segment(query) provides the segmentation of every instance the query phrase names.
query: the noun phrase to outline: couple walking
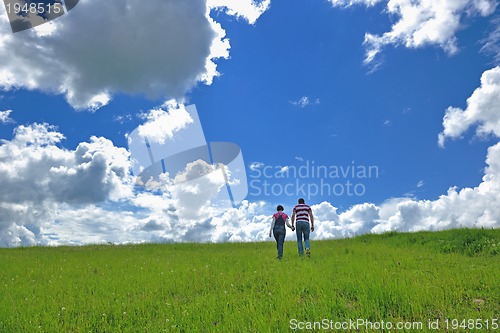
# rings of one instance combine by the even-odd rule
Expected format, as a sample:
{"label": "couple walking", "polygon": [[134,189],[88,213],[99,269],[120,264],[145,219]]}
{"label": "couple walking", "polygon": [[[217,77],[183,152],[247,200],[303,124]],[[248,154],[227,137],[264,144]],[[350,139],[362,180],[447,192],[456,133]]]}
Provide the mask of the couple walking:
{"label": "couple walking", "polygon": [[278,259],[281,259],[283,254],[283,249],[286,232],[285,224],[294,231],[296,230],[298,252],[300,256],[304,256],[303,238],[307,257],[310,257],[310,241],[309,236],[310,232],[314,231],[314,219],[311,208],[305,204],[304,198],[300,198],[297,205],[293,209],[291,224],[291,226],[288,220],[289,219],[288,215],[283,212],[284,209],[282,205],[277,205],[277,212],[273,215],[271,229],[269,233],[269,238],[273,234],[277,243]]}

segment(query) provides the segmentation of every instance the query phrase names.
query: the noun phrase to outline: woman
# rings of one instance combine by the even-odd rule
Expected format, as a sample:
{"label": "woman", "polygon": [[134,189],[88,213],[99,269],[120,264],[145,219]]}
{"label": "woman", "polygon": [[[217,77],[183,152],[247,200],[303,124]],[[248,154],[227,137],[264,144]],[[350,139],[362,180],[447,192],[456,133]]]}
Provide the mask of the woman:
{"label": "woman", "polygon": [[277,211],[274,215],[273,213],[271,228],[269,233],[269,237],[271,237],[272,232],[277,243],[278,259],[281,259],[283,254],[283,249],[286,232],[285,224],[294,231],[295,228],[289,224],[288,220],[289,218],[287,214],[283,213],[284,209],[282,205],[277,205]]}

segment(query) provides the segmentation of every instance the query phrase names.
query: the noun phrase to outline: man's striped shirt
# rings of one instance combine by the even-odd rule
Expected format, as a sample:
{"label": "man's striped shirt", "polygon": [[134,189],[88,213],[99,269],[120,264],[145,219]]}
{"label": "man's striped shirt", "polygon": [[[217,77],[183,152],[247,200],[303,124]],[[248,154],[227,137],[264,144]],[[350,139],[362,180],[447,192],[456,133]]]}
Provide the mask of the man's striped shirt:
{"label": "man's striped shirt", "polygon": [[293,211],[295,214],[297,223],[299,221],[309,222],[310,215],[311,209],[307,204],[299,204],[294,207]]}

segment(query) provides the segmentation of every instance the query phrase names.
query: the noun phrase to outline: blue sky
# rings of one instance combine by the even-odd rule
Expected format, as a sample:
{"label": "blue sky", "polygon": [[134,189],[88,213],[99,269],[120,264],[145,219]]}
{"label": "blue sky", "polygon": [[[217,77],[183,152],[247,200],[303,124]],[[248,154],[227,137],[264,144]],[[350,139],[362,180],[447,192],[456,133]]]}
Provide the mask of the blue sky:
{"label": "blue sky", "polygon": [[[303,1],[194,1],[180,5],[177,1],[154,2],[143,8],[129,0],[130,12],[121,16],[122,1],[109,1],[100,16],[92,14],[98,2],[86,0],[62,17],[33,29],[12,34],[6,15],[2,11],[0,49],[6,62],[0,68],[0,136],[3,148],[0,164],[6,170],[45,158],[51,161],[43,171],[75,169],[91,179],[78,187],[71,176],[54,191],[53,179],[23,175],[18,167],[5,182],[0,221],[1,246],[100,242],[181,241],[240,241],[265,239],[269,217],[278,203],[290,211],[298,198],[297,177],[281,177],[275,171],[268,180],[278,191],[286,187],[296,195],[263,193],[263,170],[296,170],[313,165],[326,168],[376,168],[377,172],[368,177],[300,177],[300,184],[327,183],[322,187],[347,191],[345,181],[358,185],[358,194],[306,193],[308,203],[319,212],[317,238],[334,238],[369,232],[435,230],[460,226],[500,227],[500,212],[493,206],[500,197],[496,181],[496,146],[499,134],[499,19],[495,1],[471,0],[459,4],[451,0],[439,6],[420,1]],[[161,110],[168,119],[169,110],[195,104],[208,142],[227,141],[240,146],[250,186],[245,202],[223,213],[178,198],[175,191],[149,192],[132,185],[126,136],[139,126],[153,122],[152,110]],[[79,149],[94,136],[102,139],[95,150],[107,157],[105,176],[98,177],[78,157]],[[23,128],[33,137],[50,137],[50,133],[61,133],[65,138],[38,145],[20,139]],[[25,187],[32,188],[23,197],[13,195]],[[182,215],[185,210],[200,212],[196,216]],[[18,155],[12,154],[11,146],[21,147]],[[375,58],[369,58],[369,50],[376,50]],[[210,18],[204,14],[210,5]],[[204,67],[211,60],[216,66]],[[55,158],[67,153],[68,159]]]}

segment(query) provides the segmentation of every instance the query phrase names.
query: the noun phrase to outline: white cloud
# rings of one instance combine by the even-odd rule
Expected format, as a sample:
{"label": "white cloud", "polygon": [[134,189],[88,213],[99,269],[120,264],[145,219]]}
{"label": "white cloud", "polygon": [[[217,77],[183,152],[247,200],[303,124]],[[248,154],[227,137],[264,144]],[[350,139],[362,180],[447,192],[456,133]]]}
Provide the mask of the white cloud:
{"label": "white cloud", "polygon": [[[392,198],[378,206],[371,203],[357,204],[341,214],[330,202],[323,202],[312,206],[315,217],[316,230],[312,235],[313,239],[325,239],[349,237],[366,233],[379,233],[389,231],[399,231],[403,232],[425,230],[440,230],[461,227],[476,227],[495,228],[500,227],[500,207],[496,204],[500,198],[500,143],[488,149],[487,167],[481,184],[473,188],[458,189],[453,187],[444,195],[435,200],[417,200],[409,198]],[[221,215],[212,215],[210,211],[205,210],[206,214],[183,215],[181,207],[187,210],[201,207],[200,212],[208,208],[207,202],[202,200],[195,204],[190,196],[181,196],[176,199],[174,195],[148,193],[135,196],[134,206],[150,211],[137,221],[135,227],[127,231],[130,235],[129,239],[140,241],[159,241],[164,242],[187,241],[219,242],[228,241],[256,241],[269,240],[268,234],[270,223],[270,215],[274,208],[265,203],[252,203],[245,201],[237,208],[229,209]],[[286,239],[293,240],[295,234],[289,231]],[[420,181],[417,186],[424,184]],[[208,181],[207,186],[212,186]]]}
{"label": "white cloud", "polygon": [[261,162],[251,162],[249,166],[250,170],[256,170],[261,168],[265,165]]}
{"label": "white cloud", "polygon": [[271,216],[263,212],[268,210],[268,209],[263,202],[251,202],[245,201],[237,208],[231,209],[223,214],[222,216],[213,218],[212,221],[215,227],[211,241],[215,242],[232,241],[260,241],[269,239],[268,234],[271,223]]}
{"label": "white cloud", "polygon": [[264,12],[270,8],[271,0],[240,0],[236,1],[232,0],[208,0],[208,4],[210,8],[225,11],[228,15],[232,15],[243,18],[251,24],[255,24],[257,20]]}
{"label": "white cloud", "polygon": [[299,99],[300,100],[294,101],[290,101],[291,104],[295,106],[297,106],[301,108],[304,108],[310,105],[316,105],[320,104],[320,100],[319,99],[311,100],[309,97],[305,96],[304,96]]}
{"label": "white cloud", "polygon": [[185,128],[189,124],[193,123],[193,120],[185,108],[184,104],[179,104],[173,100],[165,102],[163,106],[159,108],[150,110],[148,113],[142,116],[148,120],[137,128],[140,136],[145,137],[157,143],[165,143],[165,140],[171,139],[176,132]]}
{"label": "white cloud", "polygon": [[0,243],[12,245],[20,244],[25,245],[26,240],[32,239],[43,244],[44,240],[40,233],[40,228],[44,223],[52,220],[57,213],[59,205],[74,204],[80,205],[91,204],[112,200],[117,201],[131,196],[131,179],[129,169],[128,153],[125,149],[116,147],[107,139],[94,137],[88,142],[81,142],[75,150],[60,149],[58,145],[64,137],[51,126],[44,124],[35,124],[28,126],[19,126],[15,131],[14,138],[9,141],[3,140],[0,146],[0,215],[0,233],[9,239],[1,239]]}
{"label": "white cloud", "polygon": [[237,208],[215,207],[210,202],[225,185],[225,179],[204,161],[196,161],[188,164],[185,170],[172,179],[166,174],[162,175],[155,186],[134,189],[129,152],[123,148],[115,147],[108,139],[92,137],[90,142],[81,142],[74,151],[58,147],[65,136],[46,123],[17,127],[12,140],[3,140],[0,149],[0,247],[68,244],[150,242],[202,241],[206,242],[266,240],[270,221],[269,216],[263,213],[265,204],[244,202]]}
{"label": "white cloud", "polygon": [[[48,243],[42,239],[37,239],[34,233],[26,227],[15,224],[11,224],[5,228],[0,228],[0,247],[9,247],[26,246],[30,246],[36,244],[44,245]],[[4,212],[3,211],[2,207],[0,207],[0,211]]]}
{"label": "white cloud", "polygon": [[288,166],[283,166],[279,169],[278,173],[287,173],[289,171],[290,167]]}
{"label": "white cloud", "polygon": [[[265,208],[263,203],[243,201],[239,207],[230,209],[221,214],[213,216],[208,215],[195,219],[183,219],[179,218],[177,209],[172,205],[172,201],[165,197],[161,199],[159,195],[149,193],[142,199],[144,203],[160,199],[157,203],[157,207],[151,210],[145,209],[139,212],[123,211],[116,211],[95,207],[88,207],[83,210],[72,209],[59,214],[60,219],[44,229],[44,233],[52,237],[51,244],[60,244],[67,243],[71,244],[100,243],[110,242],[115,243],[169,242],[215,242],[238,241],[260,241],[269,239],[267,234],[270,226],[270,216],[262,213]],[[163,204],[163,209],[159,209],[160,204]]]}
{"label": "white cloud", "polygon": [[125,209],[130,207],[126,207],[119,210],[113,209],[105,205],[101,207],[94,205],[74,205],[60,204],[57,208],[57,214],[54,214],[49,221],[42,226],[41,230],[45,243],[49,245],[75,245],[105,243],[140,243],[144,241],[143,235],[132,232],[138,223],[145,223],[143,218],[137,214]]}
{"label": "white cloud", "polygon": [[[378,36],[370,33],[365,34],[364,44],[367,48],[365,59],[365,63],[377,66],[377,58],[385,45],[403,45],[408,48],[418,48],[429,45],[435,45],[440,47],[450,54],[455,54],[458,50],[456,34],[463,27],[462,22],[463,17],[482,16],[488,16],[495,12],[497,3],[493,0],[449,0],[435,1],[419,0],[415,1],[403,0],[388,0],[386,8],[386,12],[397,19],[390,31]],[[349,6],[357,4],[372,6],[381,1],[371,0],[329,0],[335,6]]]}
{"label": "white cloud", "polygon": [[454,187],[450,188],[447,194],[441,196],[436,200],[417,200],[406,198],[391,199],[378,206],[368,203],[356,205],[337,216],[335,207],[330,207],[329,216],[325,212],[325,208],[329,203],[312,206],[313,212],[320,211],[316,219],[317,233],[314,237],[318,239],[350,237],[367,233],[380,233],[390,231],[410,232],[426,230],[434,231],[461,227],[478,228],[500,228],[500,209],[497,203],[500,198],[500,143],[489,149],[487,162],[488,166],[482,183],[478,187],[458,190]]}
{"label": "white cloud", "polygon": [[188,163],[184,171],[178,174],[173,180],[172,195],[179,219],[184,220],[193,220],[206,219],[217,214],[217,210],[211,207],[211,201],[217,198],[218,194],[226,184],[223,175],[219,172],[215,172],[213,166],[202,160],[198,160],[194,162]]}
{"label": "white cloud", "polygon": [[[0,87],[4,90],[19,88],[62,94],[74,108],[95,110],[108,103],[114,94],[144,95],[153,99],[181,98],[200,82],[211,84],[213,78],[219,75],[214,59],[228,58],[230,45],[221,26],[211,18],[207,0],[178,1],[170,0],[153,0],[146,3],[136,0],[110,1],[81,0],[76,8],[69,13],[49,23],[16,34],[12,34],[2,5],[0,11],[0,51],[3,57],[0,67]],[[243,16],[252,24],[269,6],[269,0],[257,4],[242,2],[216,1],[212,6],[227,8],[228,14]]]}
{"label": "white cloud", "polygon": [[377,4],[383,0],[328,0],[335,6],[343,6],[347,7],[355,5],[365,5],[369,7],[373,6]]}
{"label": "white cloud", "polygon": [[346,233],[350,235],[357,235],[366,233],[370,232],[374,226],[378,224],[379,214],[379,207],[371,203],[363,203],[365,204],[360,204],[353,207],[349,210],[341,214],[340,215],[341,224],[344,228]]}
{"label": "white cloud", "polygon": [[210,52],[209,56],[205,59],[205,73],[203,73],[199,76],[199,80],[204,83],[208,85],[212,84],[214,78],[219,76],[220,74],[217,70],[217,66],[215,60],[220,59],[228,59],[229,57],[230,43],[228,38],[226,38],[226,33],[220,24],[212,19],[207,12],[208,21],[210,25],[216,36],[212,41],[210,48]]}
{"label": "white cloud", "polygon": [[[219,211],[210,205],[210,197],[220,190],[225,182],[219,177],[211,177],[213,168],[202,161],[193,162],[173,180],[165,173],[154,188],[133,191],[127,150],[116,147],[105,138],[93,138],[88,142],[82,142],[74,151],[57,147],[64,136],[49,125],[35,125],[19,126],[12,140],[3,142],[0,148],[0,171],[2,186],[0,190],[0,246],[77,244],[98,243],[178,242],[183,241],[210,242],[271,240],[268,235],[273,208],[268,203],[243,201],[238,207]],[[316,229],[312,239],[323,239],[349,237],[366,233],[376,233],[395,230],[400,231],[437,230],[459,227],[500,227],[500,207],[496,204],[500,198],[500,143],[488,149],[487,167],[481,184],[474,188],[450,188],[447,194],[434,201],[403,198],[390,199],[379,206],[369,203],[356,205],[341,213],[329,201],[313,205]],[[287,239],[294,240],[294,233],[288,232]]]}
{"label": "white cloud", "polygon": [[379,223],[380,216],[379,214],[380,208],[370,203],[359,204],[340,214],[337,213],[337,209],[328,202],[323,202],[319,204],[311,206],[315,219],[315,233],[313,237],[316,239],[325,239],[351,237],[362,234],[371,232],[374,227]]}
{"label": "white cloud", "polygon": [[0,111],[0,123],[5,124],[9,123],[13,123],[14,122],[13,119],[10,118],[10,114],[12,113],[12,110],[6,110],[4,111]]}
{"label": "white cloud", "polygon": [[471,96],[467,100],[467,108],[464,110],[454,107],[449,107],[447,110],[443,120],[443,132],[439,134],[438,141],[439,145],[443,147],[447,138],[455,139],[461,137],[465,131],[474,125],[479,124],[476,130],[476,135],[483,136],[490,134],[500,137],[500,67],[496,67],[484,72],[481,78],[481,86],[475,90]]}
{"label": "white cloud", "polygon": [[317,205],[313,205],[314,211],[313,213],[315,217],[315,219],[323,221],[331,221],[331,224],[336,225],[340,225],[340,217],[338,216],[337,209],[328,202],[325,201]]}
{"label": "white cloud", "polygon": [[[226,175],[230,181],[232,176],[227,168],[225,177],[220,168],[216,168],[201,160],[190,163],[172,179],[164,173],[154,182],[147,183],[144,187],[134,187],[129,153],[126,149],[115,147],[112,142],[104,138],[91,137],[90,142],[81,142],[74,151],[58,147],[65,137],[53,127],[46,124],[33,124],[29,126],[17,126],[12,140],[2,140],[0,148],[0,246],[78,244],[109,242],[115,243],[153,241],[186,241],[251,240],[261,236],[262,223],[268,223],[268,217],[263,215],[257,219],[259,203],[244,202],[238,209],[212,205],[213,201],[220,203],[219,193],[225,189]],[[236,215],[242,220],[228,221]],[[259,226],[247,225],[253,221],[257,221]]]}
{"label": "white cloud", "polygon": [[[74,151],[59,147],[64,136],[51,126],[44,124],[34,124],[29,126],[17,126],[12,139],[0,142],[0,246],[12,246],[42,244],[80,244],[100,242],[162,242],[195,241],[209,242],[270,240],[268,234],[273,208],[266,203],[245,201],[236,208],[220,210],[210,204],[210,198],[221,190],[225,181],[217,174],[212,175],[214,168],[203,161],[195,161],[173,179],[164,174],[156,183],[143,189],[134,189],[132,185],[131,164],[128,151],[114,146],[112,142],[104,138],[91,137],[90,142],[81,142]],[[453,186],[436,200],[418,200],[410,198],[392,198],[379,205],[368,203],[356,205],[341,213],[329,201],[313,205],[316,230],[312,235],[313,239],[349,237],[361,234],[394,231],[440,230],[460,227],[483,228],[500,228],[500,142],[489,148],[482,182],[476,187],[459,189]],[[483,73],[481,85],[468,99],[466,110],[453,109],[452,121],[444,122],[443,138],[459,136],[471,126],[476,126],[479,134],[492,134],[500,138],[498,111],[499,67]],[[249,168],[261,168],[263,163],[253,162]],[[286,238],[292,240],[295,234],[289,232]],[[421,180],[416,187],[424,186]]]}

